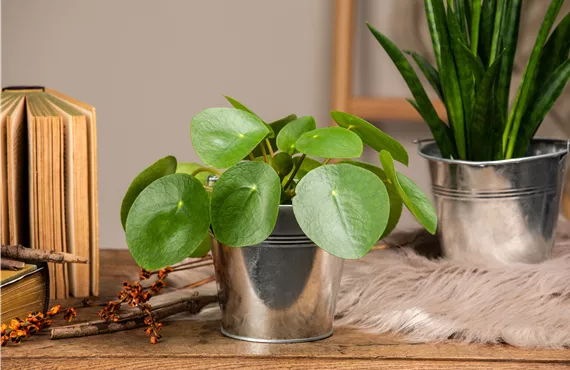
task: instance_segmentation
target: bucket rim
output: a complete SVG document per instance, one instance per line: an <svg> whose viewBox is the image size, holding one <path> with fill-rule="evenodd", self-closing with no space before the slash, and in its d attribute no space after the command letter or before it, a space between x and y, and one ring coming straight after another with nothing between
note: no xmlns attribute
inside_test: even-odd
<svg viewBox="0 0 570 370"><path fill-rule="evenodd" d="M417 153L422 157L431 161L442 162L450 164L459 164L478 167L522 163L552 157L559 157L568 154L570 147L570 140L555 139L547 138L536 138L531 141L534 143L538 142L565 145L566 149L550 153L540 154L518 158L490 161L473 161L454 159L449 159L431 155L424 153L423 150L430 144L435 144L435 139L427 139L415 140L414 142L417 146Z"/></svg>

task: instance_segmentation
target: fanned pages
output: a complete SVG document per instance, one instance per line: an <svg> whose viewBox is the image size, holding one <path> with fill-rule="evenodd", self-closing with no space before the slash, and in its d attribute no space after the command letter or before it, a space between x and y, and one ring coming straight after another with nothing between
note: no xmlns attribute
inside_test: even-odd
<svg viewBox="0 0 570 370"><path fill-rule="evenodd" d="M99 279L97 183L96 137L95 111L93 107L70 98L53 90L3 90L1 102L2 108L0 131L0 169L2 180L0 190L2 228L1 243L20 244L28 247L66 252L89 258L90 265L49 265L50 294L52 298L81 297L98 295Z"/></svg>

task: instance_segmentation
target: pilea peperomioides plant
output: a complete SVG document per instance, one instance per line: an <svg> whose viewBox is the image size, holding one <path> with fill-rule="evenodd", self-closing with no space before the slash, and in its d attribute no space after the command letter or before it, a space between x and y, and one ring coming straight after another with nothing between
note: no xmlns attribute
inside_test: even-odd
<svg viewBox="0 0 570 370"><path fill-rule="evenodd" d="M275 228L280 204L292 204L294 214L301 228L314 243L328 252L341 258L356 259L366 254L379 239L389 234L396 227L404 204L429 232L435 233L438 219L429 200L409 178L395 170L394 159L407 166L409 156L402 145L368 122L346 113L331 112L338 127L317 128L313 117L288 116L272 123L266 123L245 106L232 98L226 97L234 108L209 108L197 114L191 122L191 138L195 151L205 164L179 163L171 156L162 158L139 174L129 187L121 206L121 218L130 251L138 264L147 269L155 269L174 264L188 257L199 256L209 252L209 230L219 242L231 247L253 246L264 241ZM364 143L379 152L382 168L352 159L361 156ZM212 175L220 176L211 187L206 180ZM332 158L338 163L329 163Z"/></svg>

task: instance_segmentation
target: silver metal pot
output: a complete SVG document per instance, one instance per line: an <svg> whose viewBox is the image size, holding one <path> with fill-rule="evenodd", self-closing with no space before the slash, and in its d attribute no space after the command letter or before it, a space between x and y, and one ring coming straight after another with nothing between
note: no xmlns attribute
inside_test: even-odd
<svg viewBox="0 0 570 370"><path fill-rule="evenodd" d="M507 263L537 263L551 257L564 177L565 163L569 142L560 140L534 139L525 157L516 159L486 162L477 162L443 159L434 140L419 141L418 146L419 154L428 160L437 213L439 218L438 232L444 256L454 259L492 261Z"/></svg>
<svg viewBox="0 0 570 370"><path fill-rule="evenodd" d="M258 245L236 248L228 247L217 242L214 237L212 246L222 317L222 333L231 338L249 341L273 343L288 343L314 341L329 337L333 332L333 316L343 268L343 260L324 251L305 236L295 219L291 205L280 205L276 228L265 241Z"/></svg>

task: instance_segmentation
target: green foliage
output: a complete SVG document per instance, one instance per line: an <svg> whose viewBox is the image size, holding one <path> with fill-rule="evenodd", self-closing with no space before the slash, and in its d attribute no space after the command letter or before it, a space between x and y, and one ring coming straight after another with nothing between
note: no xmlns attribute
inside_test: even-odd
<svg viewBox="0 0 570 370"><path fill-rule="evenodd" d="M236 165L226 171L216 183L211 196L212 222L213 232L219 242L235 247L258 244L269 236L275 226L280 201L281 185L280 179L272 167L265 163L259 162L244 162Z"/></svg>
<svg viewBox="0 0 570 370"><path fill-rule="evenodd" d="M302 229L310 239L328 252L339 257L351 259L359 258L366 254L383 233L388 221L388 212L378 212L389 208L389 200L386 188L380 179L371 172L358 167L347 164L335 164L320 167L310 172L298 183L296 195L293 199L293 209L297 220Z"/></svg>
<svg viewBox="0 0 570 370"><path fill-rule="evenodd" d="M277 146L280 151L293 155L298 152L295 145L297 140L305 133L316 129L316 124L314 118L310 116L306 116L304 117L300 117L293 121L289 122L279 133L277 137Z"/></svg>
<svg viewBox="0 0 570 370"><path fill-rule="evenodd" d="M188 174L172 174L160 178L149 185L141 192L134 202L128 215L126 225L126 238L131 253L138 264L147 269L156 269L179 262L194 253L206 236L210 223L210 203L208 195L203 186L198 180Z"/></svg>
<svg viewBox="0 0 570 370"><path fill-rule="evenodd" d="M449 158L478 161L500 160L523 156L542 121L562 92L570 77L566 69L570 48L570 14L566 15L555 29L551 32L564 0L551 0L524 73L513 105L509 110L509 95L523 0L424 0L427 20L430 32L437 69L417 53L407 52L416 63L446 107L448 127L440 120L414 70L395 44L373 27L367 26L397 67L414 97L410 102L428 124L443 156Z"/></svg>
<svg viewBox="0 0 570 370"><path fill-rule="evenodd" d="M386 175L390 181L395 187L404 204L412 214L428 232L435 234L437 227L437 216L430 202L420 189L407 177L400 173L396 172L392 158L389 152L383 151L380 154L380 161Z"/></svg>
<svg viewBox="0 0 570 370"><path fill-rule="evenodd" d="M377 151L385 150L391 153L394 159L408 166L408 153L400 143L393 138L386 134L370 123L356 116L344 112L332 111L331 115L335 122L340 126L355 133L361 138L362 142Z"/></svg>
<svg viewBox="0 0 570 370"><path fill-rule="evenodd" d="M329 127L317 129L307 132L300 136L295 145L298 151L307 155L323 158L355 158L361 156L363 149L363 145L362 141L358 135L346 129L339 127Z"/></svg>
<svg viewBox="0 0 570 370"><path fill-rule="evenodd" d="M125 228L129 247L138 264L147 269L154 269L179 262L184 258L204 255L210 248L209 230L219 242L231 247L251 246L262 242L274 231L280 204L292 204L295 216L305 234L319 246L330 253L343 258L358 258L366 254L379 239L386 236L395 228L405 204L432 233L435 229L434 211L427 199L409 179L397 173L392 162L389 171L363 162L345 160L338 164L328 163L334 159L356 158L362 154L364 145L408 165L408 154L401 144L366 121L344 112L330 112L339 126L316 129L315 118L292 115L268 124L243 104L226 96L233 108L211 108L198 113L191 121L191 139L197 154L205 165L187 162L178 164L173 157L164 158L142 172L133 182L126 195L122 211L126 216ZM438 117L438 123L452 143L453 137ZM420 93L418 101L422 104L431 104L427 98ZM207 180L210 175L218 175L218 179L209 186ZM270 139L271 131L277 136ZM310 157L325 158L321 161ZM219 168L228 168L224 173Z"/></svg>
<svg viewBox="0 0 570 370"><path fill-rule="evenodd" d="M191 139L195 150L204 163L210 166L218 168L228 168L236 164L246 156L269 134L269 130L263 122L255 115L238 109L224 108L211 108L196 114L191 123Z"/></svg>
<svg viewBox="0 0 570 370"><path fill-rule="evenodd" d="M157 161L137 175L130 185L122 201L120 213L121 222L124 230L126 230L126 225L127 217L132 205L139 194L149 185L156 180L164 176L175 173L177 166L177 162L175 157L171 156L167 156Z"/></svg>

